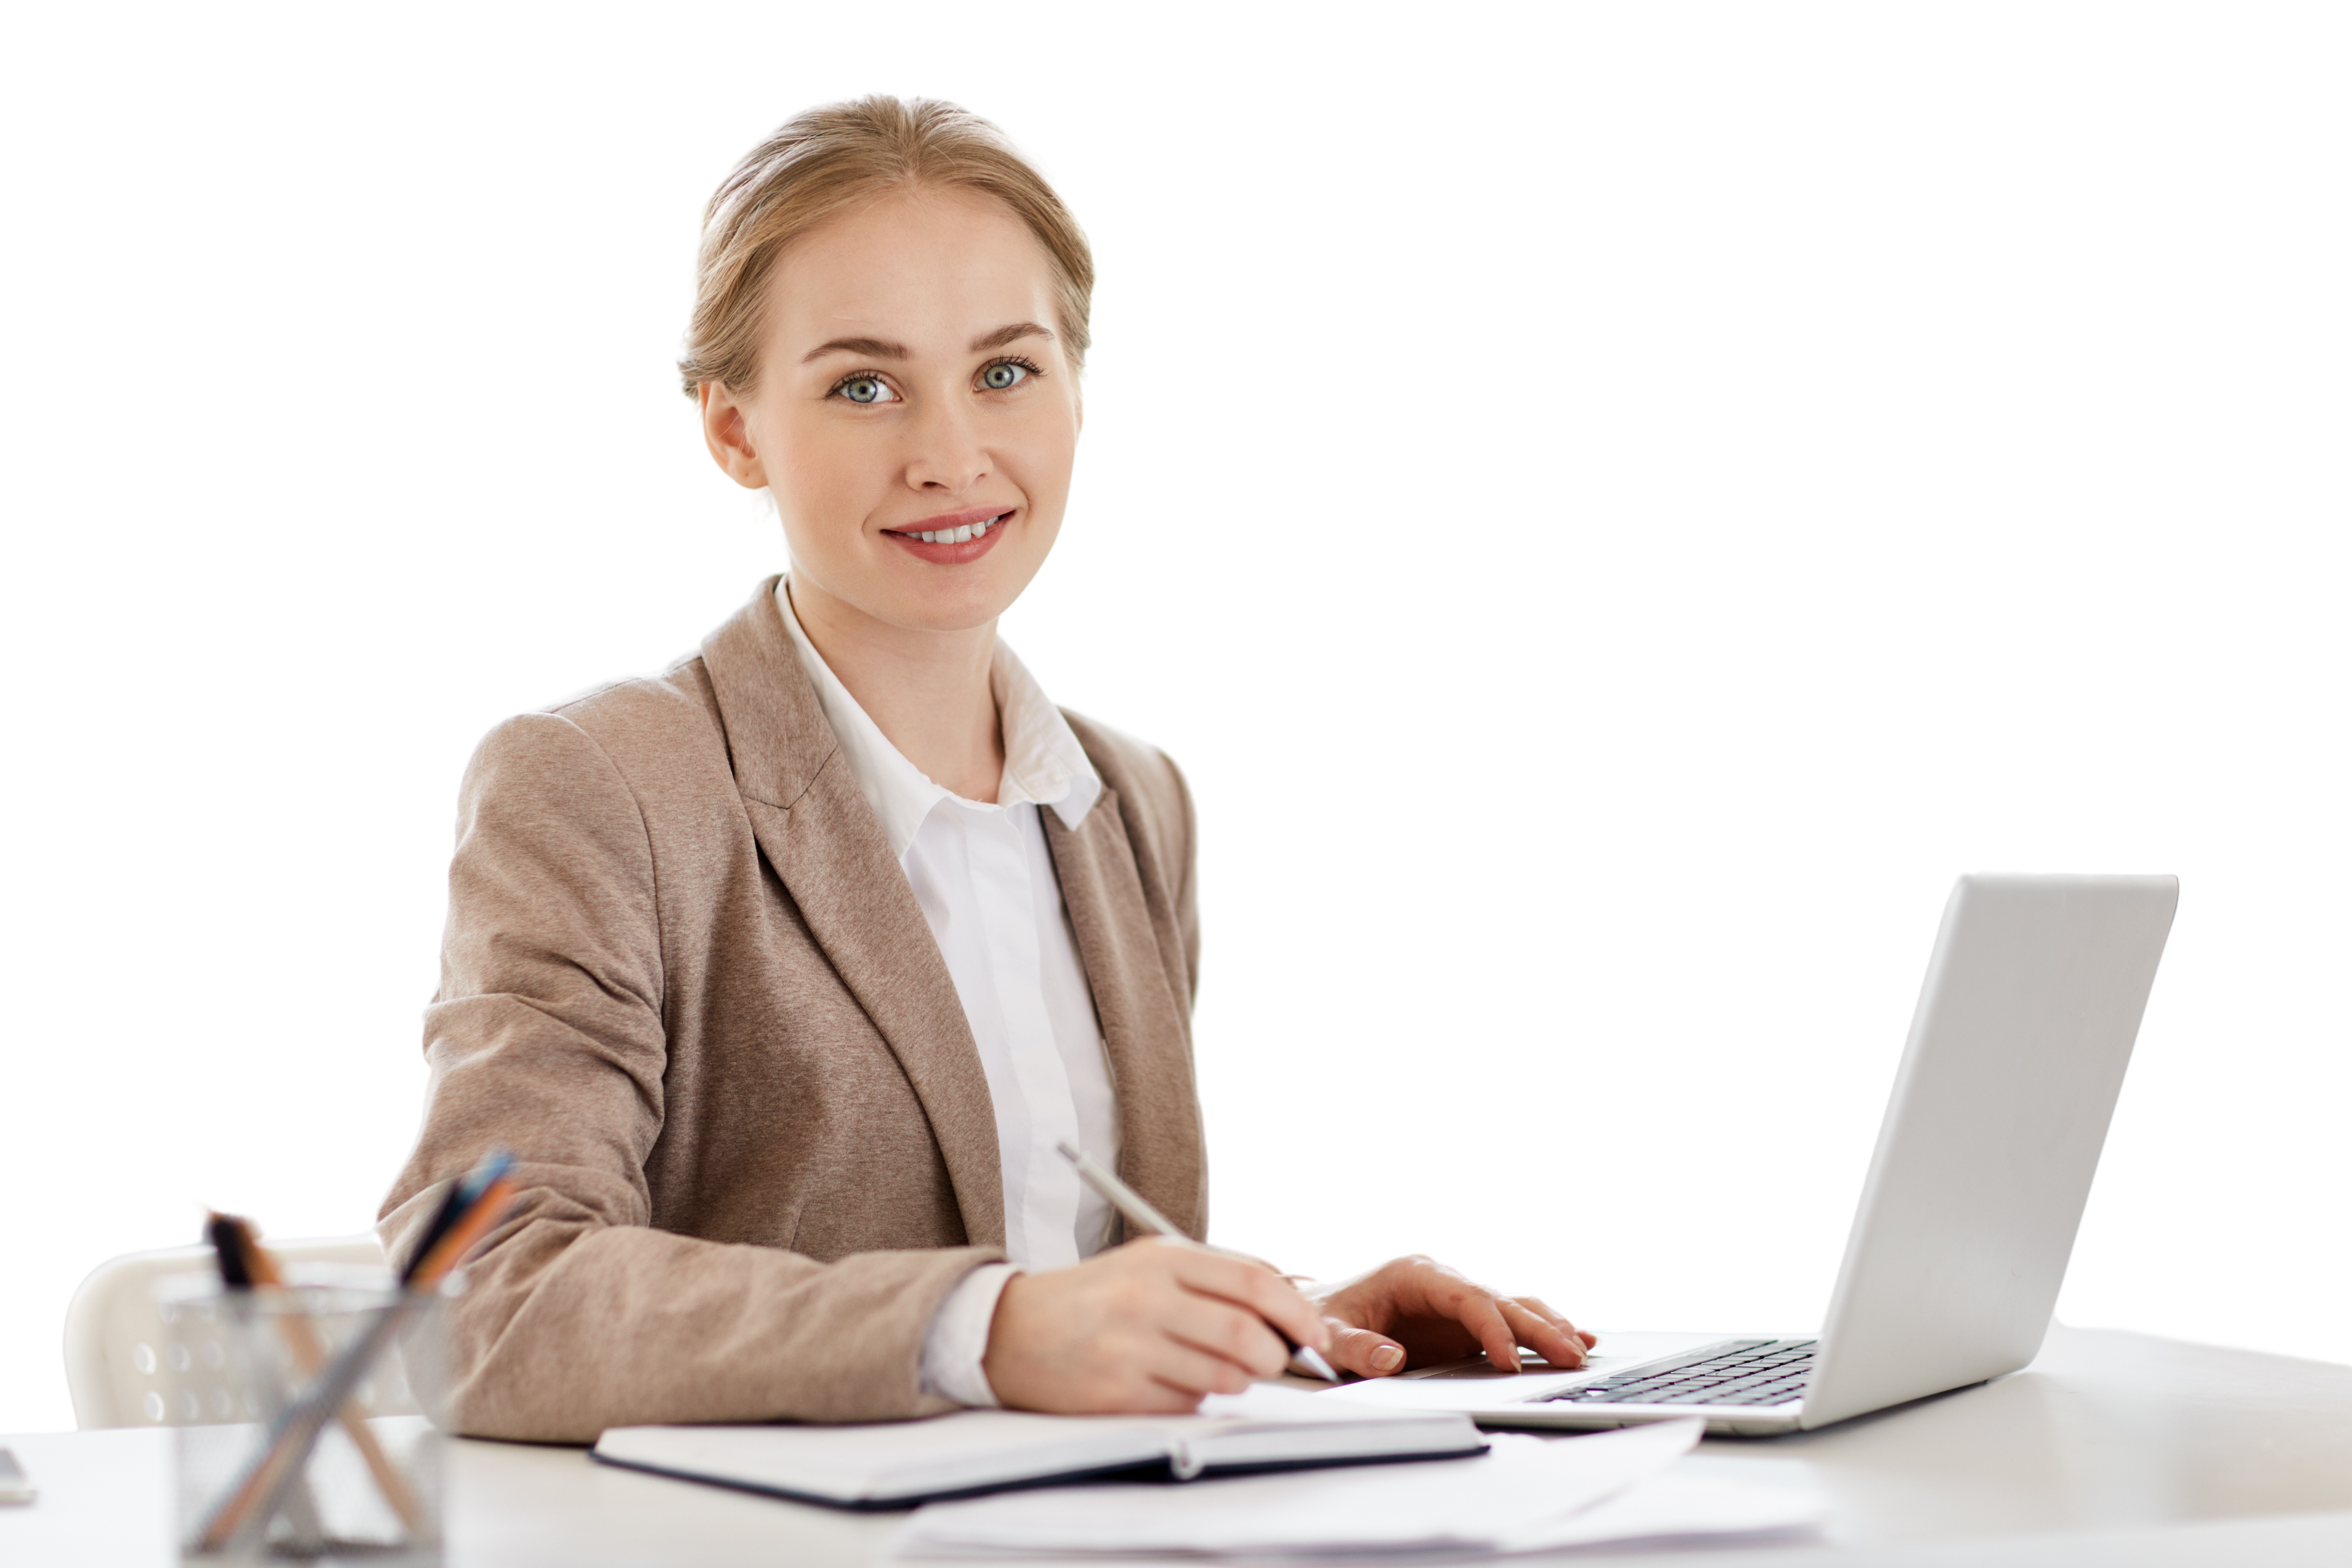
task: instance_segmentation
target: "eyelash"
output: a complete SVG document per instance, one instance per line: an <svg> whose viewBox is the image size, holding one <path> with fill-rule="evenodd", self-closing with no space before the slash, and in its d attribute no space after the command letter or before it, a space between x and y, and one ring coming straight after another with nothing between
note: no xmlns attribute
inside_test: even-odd
<svg viewBox="0 0 2352 1568"><path fill-rule="evenodd" d="M847 384L861 381L873 381L887 386L892 385L887 377L877 372L861 369L843 376L828 390L827 398L841 396ZM992 360L980 368L974 378L998 364L1011 364L1024 370L1030 377L1043 379L1045 373L1034 362L1023 356L1010 355Z"/></svg>

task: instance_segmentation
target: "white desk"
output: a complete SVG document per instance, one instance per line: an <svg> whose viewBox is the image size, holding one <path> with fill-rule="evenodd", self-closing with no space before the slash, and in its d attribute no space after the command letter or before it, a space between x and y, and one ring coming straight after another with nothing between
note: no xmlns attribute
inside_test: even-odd
<svg viewBox="0 0 2352 1568"><path fill-rule="evenodd" d="M1708 1441L1685 1465L1821 1486L1832 1503L1826 1546L1638 1558L1648 1568L1685 1562L1782 1568L1853 1568L1860 1564L2143 1565L2352 1563L2352 1369L2118 1333L2057 1330L2035 1366L2011 1378L1816 1433L1759 1441ZM450 1568L583 1568L665 1563L808 1568L874 1562L896 1517L840 1513L596 1466L582 1451L461 1440L450 1445ZM0 1509L0 1564L9 1568L150 1568L168 1563L169 1433L132 1430L5 1437L43 1493L31 1509Z"/></svg>

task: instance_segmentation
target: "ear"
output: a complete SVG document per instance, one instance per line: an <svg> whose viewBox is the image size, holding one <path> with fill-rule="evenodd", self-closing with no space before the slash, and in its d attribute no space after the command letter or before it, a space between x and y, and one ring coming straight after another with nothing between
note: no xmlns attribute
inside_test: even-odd
<svg viewBox="0 0 2352 1568"><path fill-rule="evenodd" d="M707 445L715 461L735 481L747 489L765 489L768 483L761 460L752 446L744 407L723 384L709 380L701 384L699 393L700 412Z"/></svg>

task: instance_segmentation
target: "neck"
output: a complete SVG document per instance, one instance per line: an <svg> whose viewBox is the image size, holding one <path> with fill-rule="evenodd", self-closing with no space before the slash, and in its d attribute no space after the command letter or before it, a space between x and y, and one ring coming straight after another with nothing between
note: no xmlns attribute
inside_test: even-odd
<svg viewBox="0 0 2352 1568"><path fill-rule="evenodd" d="M805 575L794 572L787 585L794 614L818 654L893 746L931 781L968 800L993 803L1004 768L1002 728L990 679L996 636L994 620L967 630L941 632L910 629L880 621L832 595Z"/></svg>

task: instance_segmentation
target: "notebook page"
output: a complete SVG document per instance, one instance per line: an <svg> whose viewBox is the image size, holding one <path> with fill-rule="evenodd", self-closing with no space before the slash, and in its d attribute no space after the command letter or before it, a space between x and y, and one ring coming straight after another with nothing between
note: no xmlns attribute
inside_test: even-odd
<svg viewBox="0 0 2352 1568"><path fill-rule="evenodd" d="M967 1411L916 1421L844 1426L736 1425L623 1427L605 1431L594 1447L601 1460L659 1472L839 1503L881 1503L967 1491L1035 1479L1099 1472L1168 1460L1181 1479L1217 1467L1293 1463L1412 1453L1475 1451L1485 1444L1472 1423L1459 1415L1399 1415L1326 1405L1308 1394L1267 1384L1233 1396L1210 1396L1198 1415L1171 1416L1066 1416L1008 1411Z"/></svg>
<svg viewBox="0 0 2352 1568"><path fill-rule="evenodd" d="M1488 1442L1467 1416L1447 1412L1390 1412L1339 1404L1315 1393L1264 1383L1235 1395L1213 1395L1204 1399L1196 1417L1171 1422L1169 1440L1171 1468L1179 1479L1190 1479L1204 1470L1414 1455L1475 1454L1485 1450Z"/></svg>

